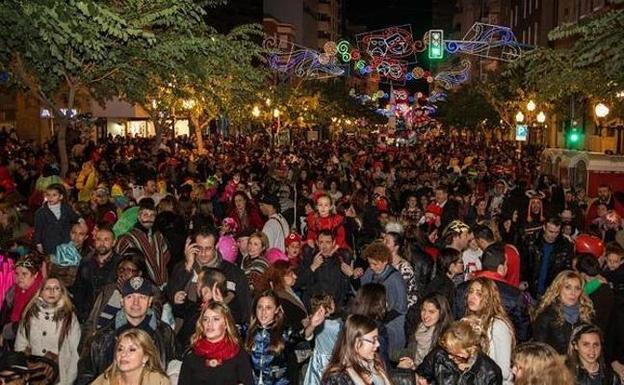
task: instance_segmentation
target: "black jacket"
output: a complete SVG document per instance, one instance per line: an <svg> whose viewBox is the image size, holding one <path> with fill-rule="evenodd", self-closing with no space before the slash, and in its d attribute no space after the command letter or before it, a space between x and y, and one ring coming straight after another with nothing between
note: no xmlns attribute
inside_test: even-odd
<svg viewBox="0 0 624 385"><path fill-rule="evenodd" d="M303 259L298 272L297 286L301 289L304 294L303 300L307 307L310 308L310 301L312 297L318 294L330 294L334 299L337 311L345 308L351 288L350 284L350 280L341 270L341 260L348 264L350 263L350 256L343 250L338 250L330 257L326 257L322 265L314 271L311 270L311 266L317 251L310 248L305 248Z"/></svg>
<svg viewBox="0 0 624 385"><path fill-rule="evenodd" d="M253 385L253 380L250 356L241 348L238 354L233 358L223 362L221 366L213 367L207 366L204 359L198 356L190 349L183 360L178 383L180 385L194 385L198 384L211 385Z"/></svg>
<svg viewBox="0 0 624 385"><path fill-rule="evenodd" d="M524 295L519 289L503 281L492 279L496 285L501 298L502 304L507 314L514 326L516 339L521 342L526 341L530 338L530 320L528 312L528 305ZM452 306L453 314L455 319L461 319L465 314L467 289L470 281L466 281L456 287L454 300Z"/></svg>
<svg viewBox="0 0 624 385"><path fill-rule="evenodd" d="M78 375L74 385L84 385L89 384L105 371L112 362L114 355L114 350L117 336L122 332L131 328L128 323L115 329L115 320L107 326L97 331L87 343L87 347L82 353L78 363ZM168 363L172 360L178 359L174 333L170 326L153 317L148 316L142 323L135 326L149 333L159 353L162 367L166 368ZM155 323L155 327L149 326Z"/></svg>
<svg viewBox="0 0 624 385"><path fill-rule="evenodd" d="M418 367L416 371L419 376L425 378L430 384L443 385L502 385L502 375L501 370L493 360L486 355L480 352L477 357L473 365L466 371L462 372L441 347L436 347L425 357L423 361Z"/></svg>
<svg viewBox="0 0 624 385"><path fill-rule="evenodd" d="M70 234L71 228L80 218L67 203L62 202L60 219L57 219L46 203L35 212L34 221L34 238L33 240L35 244L42 244L43 248L45 254L52 254L56 252L56 247L62 243L66 243L70 241Z"/></svg>
<svg viewBox="0 0 624 385"><path fill-rule="evenodd" d="M568 345L573 329L581 323L580 316L578 321L574 324L570 324L564 320L562 325L558 320L558 315L554 305L551 304L539 314L533 323L533 337L535 341L546 343L550 345L560 354L564 355L567 353Z"/></svg>
<svg viewBox="0 0 624 385"><path fill-rule="evenodd" d="M121 257L117 254L113 252L112 256L109 259L103 266L99 266L93 254L82 260L80 263L74 284L70 290L73 296L73 301L76 308L78 317L82 322L86 321L98 295L105 286L116 281L116 268Z"/></svg>
<svg viewBox="0 0 624 385"><path fill-rule="evenodd" d="M226 278L227 289L235 295L233 300L228 305L237 324L241 325L247 322L250 318L251 302L251 296L248 281L240 268L222 259L218 256L220 260L216 267L223 272ZM186 290L188 285L193 277L193 271L189 272L185 269L185 262L181 260L174 268L169 280L167 287L168 296L171 302L173 302L173 298L176 292ZM202 268L196 263L193 268L197 273Z"/></svg>
<svg viewBox="0 0 624 385"><path fill-rule="evenodd" d="M521 278L528 283L531 293L535 298L537 295L537 288L540 271L541 262L543 255L543 244L544 246L543 229L534 238L530 238L525 242L521 250ZM551 256L545 286L548 287L559 273L564 270L571 269L572 265L573 245L563 236L559 235L555 241L553 250Z"/></svg>
<svg viewBox="0 0 624 385"><path fill-rule="evenodd" d="M601 385L621 385L622 383L618 375L614 373L609 365L600 364L600 370L598 376ZM597 376L591 377L586 370L581 368L577 371L576 376L576 385L593 385L597 383L595 382Z"/></svg>
<svg viewBox="0 0 624 385"><path fill-rule="evenodd" d="M411 262L413 268L419 299L423 296L425 289L431 281L434 268L434 263L431 257L415 242L410 246Z"/></svg>

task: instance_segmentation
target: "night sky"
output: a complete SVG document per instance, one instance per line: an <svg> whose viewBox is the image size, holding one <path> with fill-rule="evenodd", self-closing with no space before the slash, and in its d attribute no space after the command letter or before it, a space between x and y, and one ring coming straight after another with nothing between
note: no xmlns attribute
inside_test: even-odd
<svg viewBox="0 0 624 385"><path fill-rule="evenodd" d="M346 0L345 11L347 19L354 23L361 25L365 25L369 31L397 25L411 24L414 35L421 35L425 31L431 29L432 0Z"/></svg>

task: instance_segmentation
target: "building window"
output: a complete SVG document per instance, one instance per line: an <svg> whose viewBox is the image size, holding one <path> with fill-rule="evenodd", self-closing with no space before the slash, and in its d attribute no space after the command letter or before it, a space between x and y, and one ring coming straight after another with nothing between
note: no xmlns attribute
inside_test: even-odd
<svg viewBox="0 0 624 385"><path fill-rule="evenodd" d="M540 23L536 22L534 24L534 45L536 46L538 45L539 33L539 24Z"/></svg>
<svg viewBox="0 0 624 385"><path fill-rule="evenodd" d="M535 9L537 12L539 5L539 0L535 0Z"/></svg>
<svg viewBox="0 0 624 385"><path fill-rule="evenodd" d="M523 0L523 18L525 18L526 20L527 14L527 0Z"/></svg>
<svg viewBox="0 0 624 385"><path fill-rule="evenodd" d="M531 34L532 30L531 31L531 26L529 26L528 29L528 37L527 44L531 44L532 42Z"/></svg>
<svg viewBox="0 0 624 385"><path fill-rule="evenodd" d="M532 14L533 2L532 0L528 0L529 9L528 14L530 15Z"/></svg>
<svg viewBox="0 0 624 385"><path fill-rule="evenodd" d="M510 22L512 25L513 27L514 16L514 12L513 7L510 11Z"/></svg>
<svg viewBox="0 0 624 385"><path fill-rule="evenodd" d="M517 28L518 22L519 6L517 5L515 5L514 16L515 16L514 21L514 26L516 26Z"/></svg>
<svg viewBox="0 0 624 385"><path fill-rule="evenodd" d="M527 43L526 38L526 30L523 30L522 33L522 41L525 45Z"/></svg>

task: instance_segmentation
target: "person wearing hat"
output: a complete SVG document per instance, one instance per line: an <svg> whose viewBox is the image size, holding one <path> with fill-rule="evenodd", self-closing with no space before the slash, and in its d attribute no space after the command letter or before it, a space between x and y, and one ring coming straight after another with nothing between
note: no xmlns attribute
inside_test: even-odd
<svg viewBox="0 0 624 385"><path fill-rule="evenodd" d="M92 199L92 207L95 213L95 223L104 223L113 225L117 220L116 206L110 199L109 189L105 186L101 185L95 189Z"/></svg>
<svg viewBox="0 0 624 385"><path fill-rule="evenodd" d="M260 210L268 218L264 225L262 232L268 237L269 241L268 248L277 248L283 252L285 252L285 238L290 234L290 228L288 222L281 214L279 200L275 195L265 193L260 196L259 201Z"/></svg>
<svg viewBox="0 0 624 385"><path fill-rule="evenodd" d="M167 283L168 279L168 264L171 258L171 254L164 236L160 231L154 229L154 225L157 213L155 203L151 198L145 197L139 203L139 207L137 221L133 228L126 234L120 237L115 250L120 254L124 254L127 249L136 248L142 251L146 261L150 278L160 287Z"/></svg>
<svg viewBox="0 0 624 385"><path fill-rule="evenodd" d="M291 266L298 267L301 261L302 245L302 238L297 232L292 232L287 236L285 240L286 250L286 254L291 265Z"/></svg>
<svg viewBox="0 0 624 385"><path fill-rule="evenodd" d="M150 335L158 351L162 366L166 367L173 360L177 359L174 333L170 326L160 320L152 308L153 297L156 289L152 283L147 279L138 276L130 279L121 287L122 303L122 308L116 315L113 321L106 326L98 330L87 342L78 363L78 376L75 385L85 385L90 383L107 369L113 360L116 338L123 332L132 328L138 328Z"/></svg>

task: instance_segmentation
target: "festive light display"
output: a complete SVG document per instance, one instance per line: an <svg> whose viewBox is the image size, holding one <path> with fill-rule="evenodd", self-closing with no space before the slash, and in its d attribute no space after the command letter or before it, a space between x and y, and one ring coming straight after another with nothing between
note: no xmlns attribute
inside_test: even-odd
<svg viewBox="0 0 624 385"><path fill-rule="evenodd" d="M466 81L470 72L470 63L464 59L455 67L445 69L435 75L417 65L416 55L428 49L428 56L432 59L443 59L445 50L448 55L472 55L500 61L512 61L520 57L526 50L526 46L519 44L510 28L482 23L474 23L462 40L445 40L443 30L433 30L426 32L421 41L414 39L410 25L396 26L356 35L355 46L346 40L332 41L325 42L322 53L288 42L280 44L274 36L266 39L264 45L268 52L267 61L272 69L283 74L314 79L346 75L345 66L353 68L352 74L369 77L373 80L392 85L402 85L410 81L425 81L443 89L450 89Z"/></svg>
<svg viewBox="0 0 624 385"><path fill-rule="evenodd" d="M470 72L471 64L469 60L463 59L460 63L458 67L445 71L440 71L435 77L435 79L441 87L448 90L468 80Z"/></svg>
<svg viewBox="0 0 624 385"><path fill-rule="evenodd" d="M268 51L267 63L273 70L283 74L287 77L294 76L310 79L318 79L345 75L345 71L336 61L335 55L331 55L326 52L322 53L300 46L290 42L281 42L274 36L265 39L262 46ZM327 48L332 49L332 46L326 44Z"/></svg>

